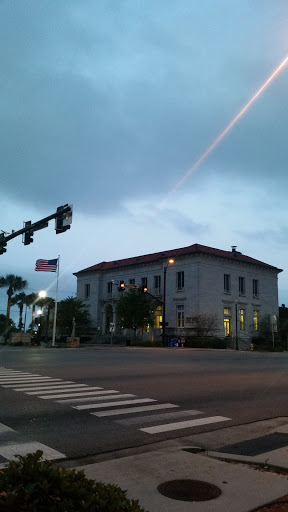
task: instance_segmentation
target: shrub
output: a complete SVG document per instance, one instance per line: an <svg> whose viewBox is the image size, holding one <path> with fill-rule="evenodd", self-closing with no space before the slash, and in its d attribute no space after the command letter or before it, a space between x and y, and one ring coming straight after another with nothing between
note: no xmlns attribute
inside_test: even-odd
<svg viewBox="0 0 288 512"><path fill-rule="evenodd" d="M133 340L129 342L131 346L148 347L163 347L163 346L162 342L158 341L148 341L150 340L144 341L137 340ZM129 341L128 339L127 341Z"/></svg>
<svg viewBox="0 0 288 512"><path fill-rule="evenodd" d="M18 461L11 461L5 470L0 471L0 512L7 512L145 512L137 500L129 500L126 496L126 492L116 485L93 481L86 478L84 471L68 470L53 467L49 461L41 461L43 452L39 450L35 453L17 457Z"/></svg>
<svg viewBox="0 0 288 512"><path fill-rule="evenodd" d="M206 337L204 338L200 337L193 336L189 337L186 337L185 346L185 347L192 348L207 348L222 349L226 349L227 347L227 343L225 339L223 339L215 337Z"/></svg>

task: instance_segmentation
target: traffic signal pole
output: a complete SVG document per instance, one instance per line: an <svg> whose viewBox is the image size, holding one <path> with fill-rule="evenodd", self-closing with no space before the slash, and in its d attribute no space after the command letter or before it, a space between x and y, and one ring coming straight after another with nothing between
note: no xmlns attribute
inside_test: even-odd
<svg viewBox="0 0 288 512"><path fill-rule="evenodd" d="M0 235L0 255L6 252L5 245L6 247L7 242L23 234L28 233L32 234L36 231L48 227L49 220L61 218L66 213L71 212L71 207L68 205L60 209L58 207L56 212L34 223L29 224L30 221L25 223L25 227L21 229L16 231L12 231L12 233L6 236L4 234Z"/></svg>

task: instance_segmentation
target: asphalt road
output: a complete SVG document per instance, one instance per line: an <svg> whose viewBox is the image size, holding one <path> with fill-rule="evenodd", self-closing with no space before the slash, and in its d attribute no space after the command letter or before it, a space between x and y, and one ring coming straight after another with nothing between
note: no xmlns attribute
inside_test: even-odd
<svg viewBox="0 0 288 512"><path fill-rule="evenodd" d="M288 353L268 353L225 351L206 351L183 349L146 349L124 348L68 349L6 347L0 348L0 434L2 424L14 430L25 439L39 442L71 458L79 458L130 447L135 447L168 439L279 416L288 416L287 384ZM6 443L10 433L5 431L4 435ZM1 459L1 440L0 436L0 463ZM42 379L49 376L52 381Z"/></svg>

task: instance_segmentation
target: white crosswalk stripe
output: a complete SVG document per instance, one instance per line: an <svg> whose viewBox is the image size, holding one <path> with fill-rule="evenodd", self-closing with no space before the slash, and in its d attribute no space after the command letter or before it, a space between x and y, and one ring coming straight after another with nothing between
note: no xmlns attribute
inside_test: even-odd
<svg viewBox="0 0 288 512"><path fill-rule="evenodd" d="M170 423L156 426L141 428L140 430L147 433L151 434L155 434L165 432L182 429L215 423L227 421L231 421L231 418L228 418L220 416L213 416L215 417L210 417L184 421L175 423Z"/></svg>
<svg viewBox="0 0 288 512"><path fill-rule="evenodd" d="M13 388L14 391L23 391L21 392L28 391L38 391L50 389L57 389L70 388L70 385L68 385L61 383L54 383L53 381L52 385L49 383L41 383L40 386L35 384L29 385L25 384L23 388L23 385L19 386L9 385L2 386L8 389L8 387ZM80 385L71 382L72 387L76 386Z"/></svg>
<svg viewBox="0 0 288 512"><path fill-rule="evenodd" d="M118 402L110 402L99 404L91 404L76 406L73 408L80 410L92 409L101 408L105 408L122 405L126 405L130 404L139 403L156 402L157 400L145 398L145 399L130 400L126 400Z"/></svg>
<svg viewBox="0 0 288 512"><path fill-rule="evenodd" d="M2 387L7 388L13 388L13 390L22 390L27 387L29 389L34 387L35 389L40 386L50 386L55 384L56 385L63 385L63 381L60 380L62 379L53 379L48 381L34 382L25 382L18 383L1 385Z"/></svg>
<svg viewBox="0 0 288 512"><path fill-rule="evenodd" d="M108 398L109 400L113 399L126 398L131 398L137 396L133 394L115 394L117 395L112 395L106 396L108 395L100 396L96 396L90 397L90 400L93 401L93 400L96 401L106 400L106 402ZM71 400L76 403L79 401L84 400L81 398L74 398L70 400L61 400L61 403L70 402ZM56 402L59 403L59 401ZM75 397L77 396L76 394Z"/></svg>
<svg viewBox="0 0 288 512"><path fill-rule="evenodd" d="M197 410L183 410L174 412L168 411L170 412L154 415L147 415L145 416L141 415L140 417L125 419L116 420L117 423L124 425L130 425L142 423L154 423L161 420L168 420L183 417L201 415L204 413ZM154 406L157 407L159 406Z"/></svg>
<svg viewBox="0 0 288 512"><path fill-rule="evenodd" d="M118 409L110 411L104 411L106 412L101 411L96 413L90 413L93 415L100 417L112 416L119 415L136 413L140 412L157 410L180 407L177 405L167 403L169 404L160 404L148 406L136 407Z"/></svg>
<svg viewBox="0 0 288 512"><path fill-rule="evenodd" d="M107 397L108 396L104 397L107 399L112 397L110 396L116 393L119 393L119 391L113 390L104 390L102 391L98 391L92 392L88 394L84 397L80 398L72 398L68 399L68 398L61 400L57 400L57 403L66 403L92 401L94 400L95 395L110 395ZM92 395L90 396L87 395ZM118 394L117 397L119 396Z"/></svg>
<svg viewBox="0 0 288 512"><path fill-rule="evenodd" d="M54 398L54 395L57 395L60 391L64 393L66 392L68 394L74 392L85 391L85 395L89 390L98 390L103 388L95 387L90 387L86 385L75 385L70 387L65 388L65 386L53 390L53 387L49 388L44 389L46 390L40 391L30 391L30 390L26 392L26 394L31 395L44 395L46 394Z"/></svg>
<svg viewBox="0 0 288 512"><path fill-rule="evenodd" d="M25 377L27 378L15 379L8 379L2 380L0 381L0 385L4 384L15 383L15 384L19 383L38 382L44 381L48 381L52 382L54 380L50 377L35 377L29 378L31 377Z"/></svg>
<svg viewBox="0 0 288 512"><path fill-rule="evenodd" d="M38 397L44 399L55 399L67 397L67 398L75 396L75 397L89 395L89 391L93 392L93 390L98 390L103 388L95 387L90 387L92 388L87 388L84 393L82 388L75 389L69 390L68 389L66 394L64 389L64 393L56 394L60 391L49 392L52 393L52 394L45 396L41 393ZM48 392L44 392L47 393L49 393ZM30 394L32 393L27 393Z"/></svg>
<svg viewBox="0 0 288 512"><path fill-rule="evenodd" d="M20 433L9 427L1 423L0 424L0 469L5 468L9 462L9 461L16 460L16 455L22 455L24 456L35 451L40 450L43 452L43 458L46 460L53 460L66 458L65 454L54 449L42 443L36 441L32 441L26 437L22 436Z"/></svg>

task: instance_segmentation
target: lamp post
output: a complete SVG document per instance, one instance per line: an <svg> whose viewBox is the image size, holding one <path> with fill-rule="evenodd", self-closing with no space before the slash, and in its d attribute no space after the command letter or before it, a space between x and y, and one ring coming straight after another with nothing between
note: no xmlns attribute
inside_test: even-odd
<svg viewBox="0 0 288 512"><path fill-rule="evenodd" d="M163 288L163 294L162 313L162 341L164 347L166 343L166 332L165 334L166 328L166 275L169 264L173 264L174 262L174 258L170 258L167 263L164 267L164 271Z"/></svg>
<svg viewBox="0 0 288 512"><path fill-rule="evenodd" d="M239 350L238 341L238 302L236 299L235 304L235 323L236 321L235 328L235 350Z"/></svg>

